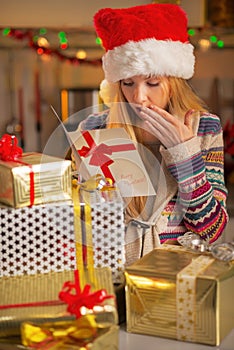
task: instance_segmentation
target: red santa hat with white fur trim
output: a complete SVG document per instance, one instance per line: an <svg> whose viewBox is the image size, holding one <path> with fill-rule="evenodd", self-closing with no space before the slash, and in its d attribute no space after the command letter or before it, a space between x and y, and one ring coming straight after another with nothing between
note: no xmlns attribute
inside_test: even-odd
<svg viewBox="0 0 234 350"><path fill-rule="evenodd" d="M120 80L129 78L136 75L141 75L172 76L187 79L193 77L195 59L192 44L188 42L187 25L187 18L185 13L180 6L171 4L149 4L129 8L117 9L106 8L98 11L94 17L94 24L97 34L101 39L106 52L102 59L105 78L109 83L114 83Z"/></svg>

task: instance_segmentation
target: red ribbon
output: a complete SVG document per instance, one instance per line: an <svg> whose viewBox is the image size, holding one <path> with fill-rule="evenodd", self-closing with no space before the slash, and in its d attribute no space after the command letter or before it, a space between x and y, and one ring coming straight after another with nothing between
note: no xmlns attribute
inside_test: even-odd
<svg viewBox="0 0 234 350"><path fill-rule="evenodd" d="M29 172L30 180L30 205L31 207L34 203L35 197L35 192L34 173L32 167L32 165L26 163L19 160L18 158L23 156L22 155L23 151L21 147L18 146L18 141L15 135L4 134L0 140L0 159L4 161L11 161L16 162L29 167L30 169L30 174Z"/></svg>
<svg viewBox="0 0 234 350"><path fill-rule="evenodd" d="M62 290L59 294L59 299L63 301L68 305L67 310L70 314L74 314L78 318L82 316L80 310L82 306L83 306L91 310L93 309L95 305L98 305L107 299L113 298L113 295L108 295L105 289L102 289L91 293L91 286L87 283L82 292L81 290L79 280L78 270L75 270L74 273L75 279L75 283L68 281L64 283Z"/></svg>
<svg viewBox="0 0 234 350"><path fill-rule="evenodd" d="M91 310L97 305L99 305L107 299L114 298L114 295L108 295L105 289L101 289L95 292L91 292L91 286L87 283L82 292L81 290L79 280L79 275L78 270L74 270L75 283L67 280L64 284L61 291L59 293L59 300L44 301L24 303L0 305L0 310L13 308L30 307L50 306L54 306L63 305L64 303L68 305L67 310L70 314L74 314L78 318L82 316L80 310L82 306L84 306Z"/></svg>
<svg viewBox="0 0 234 350"><path fill-rule="evenodd" d="M53 300L51 301L44 301L36 302L26 303L12 304L0 305L0 310L15 308L33 307L50 306L54 306L63 305L64 303L62 301L58 300Z"/></svg>
<svg viewBox="0 0 234 350"><path fill-rule="evenodd" d="M134 150L136 149L134 145L132 143L128 144L112 145L110 146L103 143L97 145L91 135L88 131L85 131L81 133L88 145L88 148L87 146L83 146L80 150L77 150L77 151L81 157L87 157L91 155L90 159L89 164L95 166L100 166L101 169L103 173L106 178L109 178L115 183L114 177L113 176L109 168L109 167L114 161L109 157L107 156L112 155L113 152L117 152Z"/></svg>
<svg viewBox="0 0 234 350"><path fill-rule="evenodd" d="M4 134L0 140L0 159L4 161L14 161L20 157L22 156L22 148L18 146L18 141L16 137L8 134Z"/></svg>

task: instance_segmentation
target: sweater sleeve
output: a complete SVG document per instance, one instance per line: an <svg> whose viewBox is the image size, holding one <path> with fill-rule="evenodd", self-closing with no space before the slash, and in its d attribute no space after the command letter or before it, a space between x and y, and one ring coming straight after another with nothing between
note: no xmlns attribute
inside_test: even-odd
<svg viewBox="0 0 234 350"><path fill-rule="evenodd" d="M207 114L201 117L197 136L186 142L169 149L162 148L161 152L170 173L176 180L178 184L178 193L180 205L184 213L183 219L185 225L188 230L198 234L204 239L211 243L217 240L222 233L228 221L228 216L226 208L226 203L227 191L224 180L224 158L222 128L218 117L213 115Z"/></svg>
<svg viewBox="0 0 234 350"><path fill-rule="evenodd" d="M106 128L106 124L108 115L109 114L109 110L107 110L102 112L89 115L88 117L81 122L79 126L79 130L87 130L102 129Z"/></svg>

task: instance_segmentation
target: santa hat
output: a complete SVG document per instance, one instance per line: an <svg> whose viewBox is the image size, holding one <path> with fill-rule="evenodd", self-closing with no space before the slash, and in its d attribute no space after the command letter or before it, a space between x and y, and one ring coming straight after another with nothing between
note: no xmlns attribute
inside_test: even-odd
<svg viewBox="0 0 234 350"><path fill-rule="evenodd" d="M102 61L106 80L111 83L137 75L173 76L188 79L193 76L195 59L193 52L193 46L188 42L187 25L187 18L185 13L178 5L168 4L149 4L130 8L116 9L106 8L98 11L94 17L94 24L97 34L101 39L106 52L103 57Z"/></svg>

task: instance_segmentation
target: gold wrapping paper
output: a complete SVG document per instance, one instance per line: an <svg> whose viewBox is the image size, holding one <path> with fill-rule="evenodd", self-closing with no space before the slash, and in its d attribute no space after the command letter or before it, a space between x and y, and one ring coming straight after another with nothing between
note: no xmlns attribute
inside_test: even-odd
<svg viewBox="0 0 234 350"><path fill-rule="evenodd" d="M98 350L109 349L118 350L118 333L119 327L115 325L104 325L96 323L93 317L89 315L73 321L57 322L49 324L35 325L37 324L24 323L21 328L21 337L23 345L39 349L45 348L49 350L61 349L65 350L78 349L89 349Z"/></svg>
<svg viewBox="0 0 234 350"><path fill-rule="evenodd" d="M127 331L129 332L152 335L184 341L200 343L210 345L219 345L222 340L231 330L234 326L234 307L232 301L232 296L234 288L234 262L228 263L219 261L207 255L201 255L187 251L184 247L165 245L154 250L132 265L126 268L126 296L127 318Z"/></svg>
<svg viewBox="0 0 234 350"><path fill-rule="evenodd" d="M23 153L23 156L14 161L4 161L0 160L0 202L9 206L16 208L52 202L68 200L72 199L71 168L71 161L62 159L39 153Z"/></svg>
<svg viewBox="0 0 234 350"><path fill-rule="evenodd" d="M0 278L0 338L3 338L20 335L20 326L23 322L44 323L71 320L75 318L67 312L67 305L63 303L59 300L59 294L65 281L74 281L74 271L64 271L62 272L54 272L42 274L6 277ZM101 304L95 306L92 311L84 307L82 309L82 315L95 314L96 322L103 324L118 324L118 317L114 297L106 300ZM111 281L111 271L107 269L94 269L94 279L92 282L92 291L105 289L109 295L114 295L113 288Z"/></svg>

